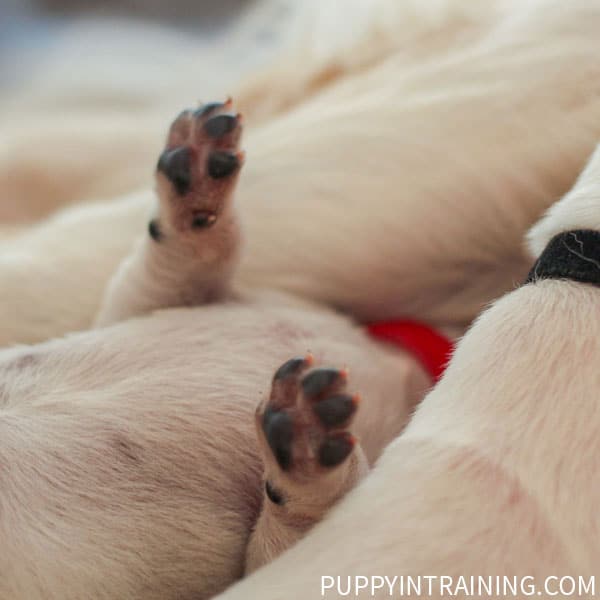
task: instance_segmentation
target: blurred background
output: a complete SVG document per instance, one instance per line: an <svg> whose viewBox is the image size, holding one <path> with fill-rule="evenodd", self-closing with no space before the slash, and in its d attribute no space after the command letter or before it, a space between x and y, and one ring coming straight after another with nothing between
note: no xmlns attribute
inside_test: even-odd
<svg viewBox="0 0 600 600"><path fill-rule="evenodd" d="M261 12L253 26L243 54L238 54L236 63L231 63L239 73L262 62L281 38L281 33L289 19L293 4L290 0L278 0L266 2L257 0L0 0L0 88L21 83L59 54L63 57L70 44L75 50L71 56L74 67L87 59L92 60L96 69L103 56L111 60L120 55L122 59L135 62L136 55L142 55L146 63L163 64L166 46L180 45L183 50L194 50L224 37L243 18L253 14L259 4L268 4L268 10Z"/></svg>
<svg viewBox="0 0 600 600"><path fill-rule="evenodd" d="M237 99L243 83L275 60L292 39L300 8L308 5L294 0L0 0L0 218L0 222L24 223L51 213L58 207L74 202L111 198L149 184L156 159L170 121L183 108L232 96Z"/></svg>

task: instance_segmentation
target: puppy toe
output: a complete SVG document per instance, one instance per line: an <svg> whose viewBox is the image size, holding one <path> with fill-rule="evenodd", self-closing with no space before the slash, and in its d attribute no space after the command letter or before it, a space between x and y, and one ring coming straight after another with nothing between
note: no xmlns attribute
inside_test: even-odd
<svg viewBox="0 0 600 600"><path fill-rule="evenodd" d="M347 379L347 371L328 368L319 368L312 371L303 379L302 384L303 393L306 398L315 400L319 399L325 395L335 391L341 390L345 386Z"/></svg>
<svg viewBox="0 0 600 600"><path fill-rule="evenodd" d="M347 426L356 412L359 402L358 396L353 396L345 394L338 394L328 397L314 404L313 407L314 412L324 427L329 428Z"/></svg>
<svg viewBox="0 0 600 600"><path fill-rule="evenodd" d="M212 102L204 104L194 111L193 114L194 118L199 118L208 117L212 114L225 107L225 103L221 102Z"/></svg>
<svg viewBox="0 0 600 600"><path fill-rule="evenodd" d="M210 177L214 179L220 179L228 176L235 172L240 165L238 154L226 151L215 151L210 154L207 164L207 170Z"/></svg>
<svg viewBox="0 0 600 600"><path fill-rule="evenodd" d="M273 382L300 375L309 365L312 359L310 357L293 358L282 364L275 373L273 377Z"/></svg>
<svg viewBox="0 0 600 600"><path fill-rule="evenodd" d="M208 119L204 124L204 130L207 135L212 138L220 138L234 130L238 124L238 116L231 114L220 114Z"/></svg>
<svg viewBox="0 0 600 600"><path fill-rule="evenodd" d="M319 449L319 463L325 467L334 467L339 465L346 460L356 445L356 439L348 432L340 432L342 433L331 434L324 440Z"/></svg>
<svg viewBox="0 0 600 600"><path fill-rule="evenodd" d="M263 417L263 429L266 439L277 462L282 470L287 470L291 467L292 461L292 448L294 428L293 421L290 415L283 411L267 410Z"/></svg>
<svg viewBox="0 0 600 600"><path fill-rule="evenodd" d="M167 149L160 155L157 167L158 171L162 172L173 185L176 191L180 196L185 194L189 191L191 183L191 166L192 162L191 149L185 146L181 146L173 149Z"/></svg>

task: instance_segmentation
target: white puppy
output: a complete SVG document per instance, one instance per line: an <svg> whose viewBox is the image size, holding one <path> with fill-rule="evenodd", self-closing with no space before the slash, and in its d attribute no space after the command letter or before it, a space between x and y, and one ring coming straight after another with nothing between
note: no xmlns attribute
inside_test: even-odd
<svg viewBox="0 0 600 600"><path fill-rule="evenodd" d="M96 323L104 328L35 347L6 350L0 354L0 506L0 598L8 600L108 598L206 598L271 559L303 535L367 472L387 444L400 433L411 411L432 381L409 354L373 343L352 321L324 307L270 293L250 294L232 291L230 283L238 257L239 223L232 196L244 156L238 149L242 122L229 101L184 111L173 123L157 169L158 208L143 239L113 277ZM359 396L347 392L348 369L312 368L314 360L311 350L319 363L345 361L367 401L355 420ZM172 308L145 319L132 319L161 308ZM171 307L201 305L206 307L176 310ZM124 325L106 327L126 318Z"/></svg>
<svg viewBox="0 0 600 600"><path fill-rule="evenodd" d="M480 317L460 343L443 380L423 401L406 431L385 452L374 471L308 537L274 563L221 597L225 600L242 598L297 599L350 595L388 597L395 576L393 595L400 595L399 576L432 576L431 596L470 596L470 577L505 576L516 583L516 596L564 597L571 595L590 597L597 593L600 559L597 508L599 489L595 474L598 467L600 415L598 401L600 386L600 148L573 190L531 231L530 245L541 258L532 271L532 281L502 299ZM430 584L423 578L421 591L427 596ZM467 587L460 587L462 575Z"/></svg>
<svg viewBox="0 0 600 600"><path fill-rule="evenodd" d="M248 171L240 181L239 207L248 239L236 283L284 289L294 294L283 300L256 291L208 308L172 310L36 347L3 351L0 402L2 484L0 598L177 597L214 594L241 574L251 527L260 524L250 544L249 569L259 566L301 535L365 472L361 451L372 464L385 444L401 431L410 410L431 382L413 358L372 343L348 320L323 307L338 306L362 319L410 314L460 333L485 303L525 275L528 261L519 241L526 228L574 178L599 131L597 2L558 3L547 0L536 5L492 4L486 10L461 10L455 2L440 3L440 19L416 19L422 26L369 56L350 64L348 79L334 56L296 77L301 86L285 85L269 112L283 110L304 94L326 87L309 101L250 132ZM538 492L553 507L546 480L552 472L537 453L554 439L535 427L565 427L578 412L538 422L534 403L521 403L527 371L539 386L540 406L564 370L545 368L514 336L514 319L527 312L527 331L537 341L556 336L568 353L578 344L555 329L546 333L536 315L553 317L571 296L541 305L540 290L565 285L552 282L527 287L500 303L467 337L443 383L374 473L327 523L279 563L290 583L284 595L315 596L321 580L309 578L324 565L339 575L370 564L382 569L393 563L421 572L439 567L449 573L493 565L524 565L529 531L508 525L530 518L545 545L535 574L572 564L584 571L585 542L563 534L573 524L566 519L556 537L567 544L565 563L535 504ZM231 273L220 268L198 288L163 285L195 256L178 249L156 276L155 242L147 238L115 277L103 302L103 290L154 206L150 194L142 193L120 201L69 211L2 246L1 265L0 343L35 341L90 325L102 302L100 326L160 307L224 298ZM366 401L353 426L361 441L360 447L349 444L350 413L334 450L322 451L330 433L307 393L278 393L278 377L259 415L259 447L255 442L251 415L274 370L287 358L310 349L320 363L347 364ZM177 224L172 169L158 183L161 206L155 238L188 240ZM244 597L277 593L278 574L271 569L249 581ZM511 452L526 441L529 426L539 433L535 446L519 464ZM369 524L362 564L348 543ZM288 443L285 422L298 424L300 445ZM301 467L299 481L285 474L288 455ZM468 553L469 530L489 553ZM503 362L509 342L523 363ZM283 414L283 429L272 425L269 410ZM446 534L447 545L438 544L433 519ZM492 368L494 387L483 391L481 382ZM195 207L210 226L214 209ZM265 99L257 89L246 92L246 102ZM390 11L390 28L406 15ZM267 475L263 510L260 473ZM346 394L337 388L321 400ZM341 386L340 370L328 374ZM315 489L328 491L317 503ZM434 543L439 563L430 562ZM480 494L481 507L468 503Z"/></svg>
<svg viewBox="0 0 600 600"><path fill-rule="evenodd" d="M339 2L318 2L320 19L304 42L302 59L295 54L244 91L239 99L250 126L246 146L249 159L240 183L239 206L247 243L236 281L254 288L276 287L347 311L360 320L407 316L462 330L489 301L511 288L527 272L527 259L520 244L527 227L571 185L600 135L600 79L597 75L599 4L597 0L469 3L443 0L430 10L425 3L404 1L353 2L347 21L338 19ZM112 202L76 207L3 244L0 254L0 345L39 341L91 325L109 279L132 245L153 205L152 194L143 190ZM139 120L123 116L105 127L112 134L85 153L86 131L80 120L81 152L92 163L87 177L107 182L127 179L130 168L139 173L138 159L160 145L156 131L164 126L164 108ZM17 122L38 132L55 123L38 104ZM257 119L262 107L265 112L281 111L277 120ZM32 93L29 101L43 105L43 97ZM115 161L115 149L123 147L125 155ZM176 111L183 99L178 95L170 110ZM27 181L36 181L36 171L31 167ZM60 148L60 130L51 147ZM96 140L98 124L87 134ZM69 177L66 166L59 177ZM195 76L186 70L186 82Z"/></svg>

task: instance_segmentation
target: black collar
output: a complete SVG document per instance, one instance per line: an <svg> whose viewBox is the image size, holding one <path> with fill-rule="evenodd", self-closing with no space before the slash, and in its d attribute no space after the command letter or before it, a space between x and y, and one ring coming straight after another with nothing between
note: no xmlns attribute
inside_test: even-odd
<svg viewBox="0 0 600 600"><path fill-rule="evenodd" d="M543 279L566 279L600 286L600 231L590 230L574 230L558 234L550 241L541 255L534 265L527 278L526 283L533 282Z"/></svg>

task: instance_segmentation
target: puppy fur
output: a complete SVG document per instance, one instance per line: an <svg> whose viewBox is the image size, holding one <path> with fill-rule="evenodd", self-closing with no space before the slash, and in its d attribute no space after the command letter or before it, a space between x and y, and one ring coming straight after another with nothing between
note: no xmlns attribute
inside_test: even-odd
<svg viewBox="0 0 600 600"><path fill-rule="evenodd" d="M600 18L598 1L580 0L567 4L553 0L479 3L441 2L429 12L421 3L387 1L362 12L353 50L336 34L319 53L313 39L302 66L316 73L346 57L336 76L324 80L304 102L289 100L289 91L296 81L296 62L288 62L288 76L280 81L281 69L273 70L267 96L287 96L277 103L291 107L271 121L248 114L248 163L240 182L240 212L246 236L246 247L236 283L256 289L274 287L339 308L362 320L410 315L443 326L465 327L488 301L508 290L526 274L529 263L521 243L525 230L572 184L600 135L600 117L597 25ZM73 208L2 244L1 263L0 344L37 341L90 326L98 310L106 284L130 248L153 207L152 195L141 190L121 199ZM169 116L162 113L147 142L158 151L161 129ZM250 84L238 98L242 111L258 99ZM112 177L101 152L89 156L98 163L98 178ZM333 3L319 2L318 15L333 14ZM168 112L175 112L183 102L179 93ZM366 46L373 48L367 65L361 59ZM123 160L118 172L128 168L129 160Z"/></svg>
<svg viewBox="0 0 600 600"><path fill-rule="evenodd" d="M114 275L96 323L103 328L32 348L5 350L0 357L1 502L0 597L13 600L41 598L207 598L281 553L310 529L368 470L385 446L402 431L415 404L432 382L422 368L405 353L374 344L352 321L318 305L272 294L257 296L231 293L230 282L240 236L233 196L243 155L238 150L242 118L230 114L231 102L185 112L173 122L157 172L158 209L146 236ZM354 370L351 384L360 386L369 400L355 420L357 398L346 395L347 369L311 370L314 358L331 363L338 352ZM282 366L269 381L282 358L308 351L315 352L302 360L303 372L297 374ZM284 430L266 427L268 410L294 427L290 440ZM228 157L227 169L211 170L214 159ZM233 127L224 132L208 133L224 120ZM329 423L317 416L328 400ZM170 161L173 155L186 156L185 167ZM170 308L145 319L134 319L161 308ZM253 415L262 393L264 399L255 422ZM401 389L399 405L387 400ZM207 305L179 312L172 307Z"/></svg>
<svg viewBox="0 0 600 600"><path fill-rule="evenodd" d="M461 341L443 379L423 401L405 432L387 448L371 475L334 508L327 518L284 556L218 598L306 599L321 596L321 575L342 576L344 589L347 576L442 575L461 577L495 575L534 576L540 597L551 597L555 590L542 588L545 576L598 577L600 560L597 511L598 487L594 475L598 464L600 415L598 407L600 336L599 287L569 281L547 280L525 285L495 303L477 321ZM549 231L569 231L573 225L597 230L600 217L600 166L597 153L572 191L530 233L530 244L541 249ZM379 589L373 597L387 597L388 589ZM440 588L434 584L432 597L441 597ZM582 203L589 207L584 217L579 209ZM334 588L325 597L341 597ZM362 591L361 597L372 597L370 589Z"/></svg>
<svg viewBox="0 0 600 600"><path fill-rule="evenodd" d="M245 545L261 509L261 458L251 426L254 409L274 370L285 358L311 348L320 363L346 362L371 408L360 412L355 425L369 464L403 427L411 408L430 383L413 359L368 341L351 321L324 308L335 305L362 320L408 314L460 332L487 302L513 285L526 271L530 262L520 242L525 229L571 184L599 134L597 2L543 2L497 2L473 11L444 1L430 14L407 2L413 21L403 12L383 12L390 32L402 22L409 33L380 36L374 16L357 35L356 60L338 66L343 43L324 49L295 84L285 85L266 113L281 112L275 120L257 114L247 145L251 160L240 182L239 205L248 241L237 280L252 290L275 287L293 294L284 300L252 291L242 302L169 311L37 346L3 351L1 387L2 538L0 598L206 597L225 587L243 573ZM591 574L599 554L592 528L594 394L599 382L591 364L582 366L576 383L568 388L580 411L558 410L572 370L562 357L597 351L592 309L596 291L570 283L548 282L527 286L505 298L479 320L464 340L444 380L429 396L404 435L387 450L373 473L318 527L286 555L230 592L232 596L315 597L323 564L334 574L387 570L458 573L496 568L536 575L562 569ZM144 191L119 200L71 209L2 244L0 266L3 288L0 306L1 343L32 342L90 326L100 306L104 289L154 205ZM260 105L260 93L250 85L245 98ZM365 534L361 547L352 547L357 529ZM374 49L363 60L359 55L365 45ZM548 361L548 347L562 351ZM223 457L237 467L223 470Z"/></svg>
<svg viewBox="0 0 600 600"><path fill-rule="evenodd" d="M0 367L1 493L0 598L8 600L108 598L207 598L242 575L249 534L259 515L263 499L262 465L253 424L255 407L268 392L272 374L285 358L312 350L318 365L339 365L341 355L351 371L352 386L365 396L354 427L371 465L386 444L401 431L412 408L431 383L408 355L376 345L344 318L315 308L292 307L293 301L270 297L241 303L217 304L197 309L174 309L144 318L28 348L4 351ZM397 402L389 402L401 389Z"/></svg>

